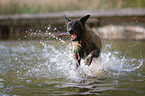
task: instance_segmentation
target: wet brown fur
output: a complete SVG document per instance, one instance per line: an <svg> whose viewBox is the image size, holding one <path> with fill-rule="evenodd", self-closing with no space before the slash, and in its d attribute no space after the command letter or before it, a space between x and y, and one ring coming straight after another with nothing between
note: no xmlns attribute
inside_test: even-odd
<svg viewBox="0 0 145 96"><path fill-rule="evenodd" d="M101 39L85 24L84 26L81 26L81 29L83 29L83 33L82 31L81 34L79 38L80 39L76 41L72 41L73 49L73 56L76 63L76 67L77 69L80 65L80 63L81 59L85 59L85 63L86 65L90 65L92 61L92 60L95 56L96 59L99 55L101 51L102 46Z"/></svg>

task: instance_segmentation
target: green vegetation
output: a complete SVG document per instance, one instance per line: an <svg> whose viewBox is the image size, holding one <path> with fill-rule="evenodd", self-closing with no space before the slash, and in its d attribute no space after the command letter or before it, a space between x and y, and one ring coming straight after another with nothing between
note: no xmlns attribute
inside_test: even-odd
<svg viewBox="0 0 145 96"><path fill-rule="evenodd" d="M131 8L145 8L145 0L0 0L0 14L6 15L9 14L32 14L43 13L58 12L65 11L82 10L97 10L102 9L106 10L111 9Z"/></svg>

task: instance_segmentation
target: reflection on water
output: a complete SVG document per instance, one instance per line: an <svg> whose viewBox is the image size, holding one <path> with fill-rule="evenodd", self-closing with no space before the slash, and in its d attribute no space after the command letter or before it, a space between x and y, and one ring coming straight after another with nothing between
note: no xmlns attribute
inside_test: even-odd
<svg viewBox="0 0 145 96"><path fill-rule="evenodd" d="M90 67L86 66L82 60L80 69L76 70L73 64L73 61L70 41L64 40L39 40L31 41L33 40L25 41L27 40L15 41L0 41L0 95L47 95L45 96L52 95L94 95L105 95L120 96L124 95L135 96L141 96L145 95L145 71L144 73L145 68L144 61L145 47L144 42L140 41L126 40L113 41L103 40L103 49L101 55L98 59L94 60Z"/></svg>

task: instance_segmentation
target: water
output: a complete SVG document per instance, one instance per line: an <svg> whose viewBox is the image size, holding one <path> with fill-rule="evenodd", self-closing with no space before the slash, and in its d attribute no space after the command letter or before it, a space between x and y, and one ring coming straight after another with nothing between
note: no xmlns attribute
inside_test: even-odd
<svg viewBox="0 0 145 96"><path fill-rule="evenodd" d="M27 96L34 96L32 95L39 96L54 96L59 95L57 96L66 95L87 95L92 96L96 95L109 96L145 96L145 55L144 57L145 51L145 42L137 40L102 40L103 44L103 47L101 55L98 59L94 60L90 67L84 65L83 61L81 62L82 66L76 71L73 63L71 42L68 40L63 40L59 39L57 40L20 40L16 41L14 40L0 41L0 95L3 96L22 96L20 95Z"/></svg>

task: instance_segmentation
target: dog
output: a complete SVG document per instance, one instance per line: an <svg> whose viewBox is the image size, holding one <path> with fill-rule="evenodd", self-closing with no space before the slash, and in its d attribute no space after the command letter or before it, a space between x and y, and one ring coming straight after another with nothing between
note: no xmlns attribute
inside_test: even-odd
<svg viewBox="0 0 145 96"><path fill-rule="evenodd" d="M65 15L65 19L67 20L67 33L70 35L72 43L73 49L73 57L75 61L76 65L76 70L80 65L81 59L85 59L85 64L89 66L92 62L92 60L95 56L95 58L99 57L99 54L100 56L102 46L101 39L85 24L88 19L90 16L91 15L87 15L83 17L80 19L76 20L72 20L68 19Z"/></svg>

